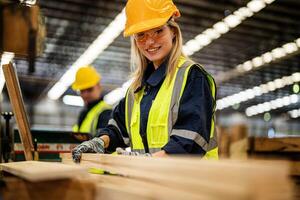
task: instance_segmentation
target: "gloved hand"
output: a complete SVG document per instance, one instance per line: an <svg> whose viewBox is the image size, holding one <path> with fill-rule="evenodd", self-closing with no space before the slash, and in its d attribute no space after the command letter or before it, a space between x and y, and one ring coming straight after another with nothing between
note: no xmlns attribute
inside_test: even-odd
<svg viewBox="0 0 300 200"><path fill-rule="evenodd" d="M115 149L117 150L116 151L118 155L122 155L133 156L153 156L149 153L141 154L137 152L129 152L119 147Z"/></svg>
<svg viewBox="0 0 300 200"><path fill-rule="evenodd" d="M86 141L82 143L75 147L72 151L72 156L73 160L75 163L79 163L81 159L81 154L84 153L104 153L104 142L101 138L97 137L96 137L91 140L87 141Z"/></svg>

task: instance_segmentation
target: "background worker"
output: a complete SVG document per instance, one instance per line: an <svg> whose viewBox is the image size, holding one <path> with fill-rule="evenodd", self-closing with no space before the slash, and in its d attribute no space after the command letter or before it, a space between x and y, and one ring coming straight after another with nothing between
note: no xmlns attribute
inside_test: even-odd
<svg viewBox="0 0 300 200"><path fill-rule="evenodd" d="M127 153L135 155L147 153L153 156L166 156L172 154L196 154L206 158L218 159L218 152L214 121L215 109L216 87L213 79L203 68L186 57L182 52L182 38L180 28L174 19L181 15L171 0L128 0L126 7L126 14L127 18L124 36L131 36L131 45L132 49L131 59L135 68L133 76L133 82L127 92L126 96L113 111L113 117L106 128L100 129L99 134L101 136L85 142L76 147L72 152L74 162L80 161L82 152L95 152L100 153L113 151L118 147L131 146L132 153ZM117 149L117 152L125 152Z"/></svg>
<svg viewBox="0 0 300 200"><path fill-rule="evenodd" d="M99 73L98 73L93 66L86 66L82 67L77 71L75 81L72 85L72 90L78 91L84 102L84 107L80 113L78 119L77 123L73 127L73 132L90 133L94 137L96 134L98 128L104 128L107 124L110 117L111 111L111 106L104 102L102 94L102 88L100 84L101 77Z"/></svg>

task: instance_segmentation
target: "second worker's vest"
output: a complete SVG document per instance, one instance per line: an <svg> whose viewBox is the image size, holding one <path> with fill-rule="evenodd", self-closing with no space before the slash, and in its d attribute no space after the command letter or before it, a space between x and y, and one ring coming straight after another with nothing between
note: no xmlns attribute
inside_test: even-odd
<svg viewBox="0 0 300 200"><path fill-rule="evenodd" d="M97 104L89 111L79 127L78 124L77 124L73 126L73 130L74 132L89 133L93 136L96 134L97 127L99 116L104 110L112 109L110 108L112 107L103 101L101 101Z"/></svg>
<svg viewBox="0 0 300 200"><path fill-rule="evenodd" d="M207 152L204 156L204 158L211 159L218 159L217 136L215 130L215 108L216 88L214 80L211 75L206 72L200 65L187 61L184 57L180 57L174 77L170 81L170 76L167 75L158 92L157 95L153 101L149 112L146 133L147 131L147 138L149 150L150 153L154 153L161 150L162 147L166 145L171 135L175 135L195 141L201 148ZM214 100L213 105L213 114L211 122L210 138L208 143L199 133L187 130L173 129L173 127L177 119L179 107L180 99L184 90L189 72L189 71L193 65L198 66L206 76L211 90L211 94ZM130 145L132 150L141 153L145 153L144 147L140 133L140 103L143 97L144 89L143 88L135 94L130 88L126 95L126 103L125 114L126 126L130 139Z"/></svg>

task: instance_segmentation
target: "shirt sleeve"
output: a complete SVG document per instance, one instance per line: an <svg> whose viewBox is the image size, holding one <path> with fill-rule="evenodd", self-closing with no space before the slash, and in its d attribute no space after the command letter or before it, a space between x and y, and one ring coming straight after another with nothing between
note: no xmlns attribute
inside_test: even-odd
<svg viewBox="0 0 300 200"><path fill-rule="evenodd" d="M129 142L129 137L127 131L125 123L125 99L124 97L114 109L113 108L111 119L111 123L110 123L104 128L98 130L97 135L98 137L104 135L108 135L110 139L110 141L109 145L107 149L106 148L107 152L114 152L117 147L124 147L122 148L129 147L125 144L124 140L128 140Z"/></svg>
<svg viewBox="0 0 300 200"><path fill-rule="evenodd" d="M109 110L104 110L104 111L100 113L99 118L98 116L97 128L103 128L107 125L110 118L110 117L112 110L108 109Z"/></svg>
<svg viewBox="0 0 300 200"><path fill-rule="evenodd" d="M177 130L182 131L186 131L195 134L200 134L208 143L210 138L211 120L212 119L214 102L208 81L204 72L196 66L193 66L190 70L185 88L180 101L179 108L178 117L176 122L173 127L172 131ZM169 154L200 154L204 155L206 153L197 142L193 139L188 138L175 135L171 135L169 142L162 148Z"/></svg>

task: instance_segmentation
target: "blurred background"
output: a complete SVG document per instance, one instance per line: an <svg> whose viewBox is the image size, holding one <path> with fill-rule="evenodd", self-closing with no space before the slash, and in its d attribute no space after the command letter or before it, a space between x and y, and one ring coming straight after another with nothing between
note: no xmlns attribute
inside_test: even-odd
<svg viewBox="0 0 300 200"><path fill-rule="evenodd" d="M213 75L217 83L217 124L220 131L236 126L242 126L249 136L263 136L300 135L300 97L299 93L300 69L300 1L296 0L182 0L173 0L181 12L182 17L177 20L183 33L184 45L184 52L197 62ZM122 35L125 19L123 9L127 0L39 0L26 2L38 5L42 16L41 23L45 26L44 47L40 55L32 59L22 58L12 55L17 70L21 89L30 123L32 128L43 129L71 130L71 126L75 123L82 103L79 97L70 87L78 67L84 63L91 63L102 75L102 82L105 92L105 100L114 105L124 96L128 83L130 72L130 41ZM3 75L1 71L0 86L0 109L2 111L12 111L5 85ZM3 8L14 1L2 1L0 3Z"/></svg>

